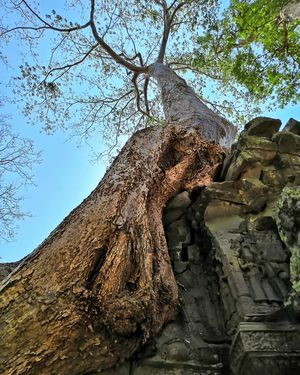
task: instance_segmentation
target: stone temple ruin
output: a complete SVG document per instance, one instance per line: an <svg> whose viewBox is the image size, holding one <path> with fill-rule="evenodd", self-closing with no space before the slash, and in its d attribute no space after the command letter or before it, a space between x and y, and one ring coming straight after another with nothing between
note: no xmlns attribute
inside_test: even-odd
<svg viewBox="0 0 300 375"><path fill-rule="evenodd" d="M171 259L180 295L177 318L165 326L157 340L147 345L136 357L116 368L104 371L103 375L230 375L251 375L258 374L287 375L300 374L300 304L299 299L300 279L300 123L292 119L279 133L281 121L268 118L256 118L247 124L212 184L198 191L189 192L184 191L171 199L165 208L163 219Z"/></svg>

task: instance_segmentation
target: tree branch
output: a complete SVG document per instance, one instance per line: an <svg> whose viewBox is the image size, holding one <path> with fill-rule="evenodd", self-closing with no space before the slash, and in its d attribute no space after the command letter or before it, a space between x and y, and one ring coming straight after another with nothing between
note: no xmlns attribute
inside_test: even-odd
<svg viewBox="0 0 300 375"><path fill-rule="evenodd" d="M157 2L162 6L163 10L164 28L163 32L163 36L159 52L157 59L157 62L162 63L163 63L163 61L165 56L166 48L170 31L171 27L170 21L170 17L169 8L168 8L165 0L161 1L163 2Z"/></svg>
<svg viewBox="0 0 300 375"><path fill-rule="evenodd" d="M58 28L50 24L38 15L30 6L25 0L20 1L25 4L25 6L29 9L31 13L35 15L36 19L37 18L45 25L49 28L56 31L63 32L71 32L76 30L80 30L85 28L89 26L90 25L90 21L83 25L75 26L71 28Z"/></svg>
<svg viewBox="0 0 300 375"><path fill-rule="evenodd" d="M181 3L177 5L177 6L174 10L170 18L171 27L170 25L171 28L172 26L172 25L174 18L176 14L181 8L187 4L187 1L185 1ZM175 3L174 1L173 5Z"/></svg>
<svg viewBox="0 0 300 375"><path fill-rule="evenodd" d="M150 117L150 116L149 112L146 112L141 108L140 103L140 94L137 82L137 79L139 74L137 73L136 72L133 76L132 81L133 84L136 92L136 101L137 109L143 114L148 117Z"/></svg>
<svg viewBox="0 0 300 375"><path fill-rule="evenodd" d="M187 2L185 1L177 5L173 11L170 15L170 11L175 4L177 2L175 1L174 0L170 7L168 7L166 1L162 0L162 2L156 2L162 6L163 10L164 27L163 36L157 60L157 62L162 63L164 59L167 45L171 29L172 29L174 19L176 14Z"/></svg>
<svg viewBox="0 0 300 375"><path fill-rule="evenodd" d="M147 71L147 67L142 66L138 66L129 62L124 59L118 54L107 44L105 42L100 36L98 32L94 21L95 5L95 0L91 0L90 22L92 33L94 37L100 46L119 64L136 73L146 73Z"/></svg>
<svg viewBox="0 0 300 375"><path fill-rule="evenodd" d="M88 52L86 52L84 56L79 60L71 64L67 64L63 66L54 68L49 71L46 75L43 81L44 82L46 81L50 74L51 75L54 71L58 71L72 68L73 67L80 64L89 56L92 51L98 47L98 43L94 45L93 45Z"/></svg>
<svg viewBox="0 0 300 375"><path fill-rule="evenodd" d="M22 0L20 4L19 5L23 3L32 14L41 22L42 22L43 26L19 26L3 31L0 35L0 37L4 36L4 35L17 30L31 30L35 31L44 30L51 30L64 33L67 33L78 30L81 30L88 27L90 25L90 21L89 21L83 25L80 25L69 28L59 28L52 25L45 20L36 13L25 0Z"/></svg>
<svg viewBox="0 0 300 375"><path fill-rule="evenodd" d="M209 72L202 71L186 63L176 62L171 61L168 65L175 71L182 70L189 70L197 74L204 75L214 80L221 80L221 77L213 74Z"/></svg>
<svg viewBox="0 0 300 375"><path fill-rule="evenodd" d="M149 103L148 100L148 89L149 81L149 77L146 77L144 84L144 86L143 90L145 103L146 111L149 115L150 113Z"/></svg>

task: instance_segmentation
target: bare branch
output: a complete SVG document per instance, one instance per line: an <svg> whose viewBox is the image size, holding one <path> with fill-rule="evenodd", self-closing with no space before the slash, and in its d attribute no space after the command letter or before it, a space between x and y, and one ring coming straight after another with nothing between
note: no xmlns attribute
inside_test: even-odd
<svg viewBox="0 0 300 375"><path fill-rule="evenodd" d="M31 140L20 137L18 133L13 133L10 126L6 122L7 118L3 115L0 115L0 238L7 240L12 239L16 228L15 221L23 218L29 215L21 211L21 197L19 192L20 186L29 185L33 183L31 172L33 163L40 161L40 153L35 151ZM2 103L0 100L0 107Z"/></svg>
<svg viewBox="0 0 300 375"><path fill-rule="evenodd" d="M25 4L25 5L36 18L37 18L45 25L49 28L55 31L62 32L71 32L77 30L81 30L88 27L90 25L90 21L89 21L83 25L80 25L69 28L58 28L50 24L38 15L29 5L26 0L23 0L20 2Z"/></svg>
<svg viewBox="0 0 300 375"><path fill-rule="evenodd" d="M148 89L149 81L149 77L146 77L144 82L144 86L143 90L145 103L146 111L149 115L150 111L148 99Z"/></svg>
<svg viewBox="0 0 300 375"><path fill-rule="evenodd" d="M118 55L121 57L125 57L123 58L127 60L128 61L133 61L137 58L139 58L139 59L141 66L145 65L143 63L142 55L139 52L137 53L132 57L131 58L126 55L125 52L123 52Z"/></svg>
<svg viewBox="0 0 300 375"><path fill-rule="evenodd" d="M175 5L178 0L174 0L170 5L168 8L168 10L172 9L174 5Z"/></svg>
<svg viewBox="0 0 300 375"><path fill-rule="evenodd" d="M80 30L87 28L90 24L90 21L89 21L83 25L80 25L69 28L62 28L56 27L52 25L45 20L36 13L25 0L22 0L20 4L18 5L24 4L27 8L43 25L44 26L18 26L5 30L4 31L0 33L0 37L1 37L9 33L19 30L30 30L34 31L47 30L51 30L64 33L69 33L73 31Z"/></svg>
<svg viewBox="0 0 300 375"><path fill-rule="evenodd" d="M174 18L176 14L181 8L187 4L187 1L185 1L181 3L177 5L177 6L174 10L170 18L171 27L170 25L171 28L172 26L172 25ZM175 2L172 3L175 4Z"/></svg>
<svg viewBox="0 0 300 375"><path fill-rule="evenodd" d="M157 60L157 62L163 63L164 57L165 57L166 49L171 29L172 29L173 23L175 16L180 9L185 5L188 3L185 1L181 3L178 4L175 8L171 14L170 11L174 5L175 5L176 1L173 1L172 6L168 7L166 2L167 1L163 0L162 1L158 3L162 6L163 10L164 27L162 40Z"/></svg>
<svg viewBox="0 0 300 375"><path fill-rule="evenodd" d="M198 70L200 69L185 63L177 62L173 61L175 62L169 62L169 64L168 64L174 71L183 70L189 70L197 74L205 75L206 76L214 80L221 80L221 77L216 75L211 74L210 72ZM224 82L224 79L223 80Z"/></svg>
<svg viewBox="0 0 300 375"><path fill-rule="evenodd" d="M157 59L157 63L158 62L162 63L164 59L169 35L170 31L170 15L169 10L165 1L162 1L161 5L163 9L163 13L164 27L162 40L159 52Z"/></svg>
<svg viewBox="0 0 300 375"><path fill-rule="evenodd" d="M32 30L37 31L46 29L50 29L49 28L44 26L40 27L32 27L22 26L18 26L20 27L15 27L4 31L0 33L0 37L1 37L11 32L18 30Z"/></svg>
<svg viewBox="0 0 300 375"><path fill-rule="evenodd" d="M107 44L105 42L100 36L97 30L94 20L95 4L95 0L91 0L90 22L90 24L92 31L94 37L100 46L119 64L134 72L139 73L146 73L147 71L147 67L139 66L133 64L124 59L118 54Z"/></svg>
<svg viewBox="0 0 300 375"><path fill-rule="evenodd" d="M82 63L91 53L93 51L98 47L98 43L94 45L93 45L88 52L85 53L83 57L79 60L71 64L67 64L61 67L57 67L50 70L46 75L43 81L44 83L47 79L53 72L58 71L69 69Z"/></svg>
<svg viewBox="0 0 300 375"><path fill-rule="evenodd" d="M137 107L139 111L140 112L145 115L145 116L150 117L150 116L149 112L146 112L141 108L140 103L140 94L137 82L138 74L139 73L135 73L133 76L132 81L133 84L136 92L136 101Z"/></svg>

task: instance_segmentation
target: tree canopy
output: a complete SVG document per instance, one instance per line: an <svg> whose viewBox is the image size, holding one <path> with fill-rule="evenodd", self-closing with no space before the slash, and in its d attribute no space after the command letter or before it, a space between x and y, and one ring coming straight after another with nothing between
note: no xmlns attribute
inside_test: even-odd
<svg viewBox="0 0 300 375"><path fill-rule="evenodd" d="M202 101L216 111L238 123L257 110L258 106L283 106L289 102L296 103L299 99L299 17L284 16L284 10L291 2L280 0L269 2L262 0L232 0L229 4L215 0L191 1L187 0L115 1L98 0L84 1L66 0L62 6L52 9L28 0L16 1L2 1L1 37L2 41L27 45L28 49L20 68L21 74L13 80L16 98L23 97L23 112L35 122L42 122L47 133L61 127L86 140L99 131L112 148L123 136L143 127L161 123L162 117L161 101L155 84L149 75L149 66L156 62L163 62L184 76L194 87Z"/></svg>
<svg viewBox="0 0 300 375"><path fill-rule="evenodd" d="M297 104L300 98L300 3L277 0L268 2L263 0L246 1L232 0L229 7L225 10L222 19L214 23L205 35L199 37L197 42L199 46L194 63L196 67L203 66L212 67L216 75L219 71L225 88L226 82L232 80L244 86L252 97L258 100L264 100L272 105L276 104L282 108L289 103Z"/></svg>

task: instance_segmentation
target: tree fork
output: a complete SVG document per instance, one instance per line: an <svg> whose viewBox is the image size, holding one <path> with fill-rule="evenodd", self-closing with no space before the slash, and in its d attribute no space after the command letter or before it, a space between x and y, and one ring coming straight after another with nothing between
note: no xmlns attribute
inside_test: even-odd
<svg viewBox="0 0 300 375"><path fill-rule="evenodd" d="M157 334L163 325L174 317L178 300L177 288L170 262L162 221L162 211L169 198L184 189L188 190L207 185L211 181L222 158L223 152L220 147L203 141L199 127L169 124L165 127L150 128L137 132L126 144L99 185L50 235L34 252L24 259L20 265L0 285L0 369L2 374L83 374L112 366L128 358L146 342Z"/></svg>

